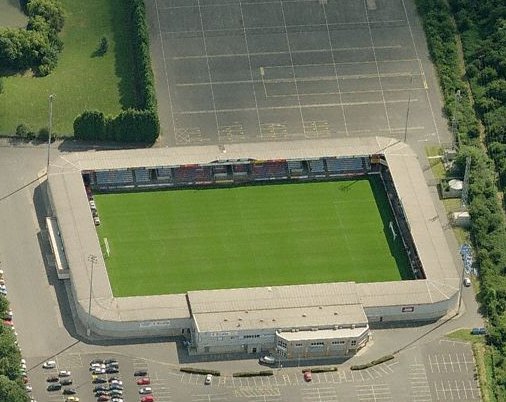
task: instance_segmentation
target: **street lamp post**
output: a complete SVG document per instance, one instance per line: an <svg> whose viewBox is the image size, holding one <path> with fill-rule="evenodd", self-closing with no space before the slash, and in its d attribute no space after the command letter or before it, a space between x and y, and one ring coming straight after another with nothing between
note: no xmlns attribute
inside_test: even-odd
<svg viewBox="0 0 506 402"><path fill-rule="evenodd" d="M55 95L51 94L48 99L49 101L49 116L48 133L48 137L47 158L47 169L46 171L48 172L50 160L51 136L52 138L52 120L53 106L53 102Z"/></svg>
<svg viewBox="0 0 506 402"><path fill-rule="evenodd" d="M91 309L92 293L93 279L94 267L98 260L97 256L93 255L89 255L87 260L91 262L90 287L89 292L88 316L86 333L88 337L90 336L91 332L90 326L91 318Z"/></svg>

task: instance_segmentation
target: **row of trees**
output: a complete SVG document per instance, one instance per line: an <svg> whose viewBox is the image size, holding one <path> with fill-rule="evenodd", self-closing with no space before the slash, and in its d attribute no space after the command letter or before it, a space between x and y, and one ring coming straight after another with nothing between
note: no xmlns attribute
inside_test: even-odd
<svg viewBox="0 0 506 402"><path fill-rule="evenodd" d="M23 71L31 68L38 75L43 76L47 75L55 68L58 58L58 54L62 49L63 45L58 36L64 25L64 15L63 10L58 0L27 0L25 9L28 16L28 23L26 29L0 28L0 66L15 71Z"/></svg>
<svg viewBox="0 0 506 402"><path fill-rule="evenodd" d="M506 29L501 32L506 16L506 6L503 0L484 0L480 1L450 0L451 8L445 0L416 0L419 11L422 17L432 58L436 66L445 99L446 112L450 112L458 89L462 97L457 110L458 131L463 145L459 150L458 163L462 170L467 156L472 158L469 190L472 239L477 252L481 282L479 298L489 321L487 340L491 347L493 366L493 391L498 400L506 400L506 223L497 192L495 166L499 172L499 183L503 188L506 181L506 148L504 138L504 113L505 87L503 82L506 71ZM475 111L485 124L487 151L477 139L478 128ZM465 74L459 66L456 36L459 32L463 44L466 69ZM475 104L470 103L469 92L466 88L469 82Z"/></svg>
<svg viewBox="0 0 506 402"><path fill-rule="evenodd" d="M0 401L19 402L25 402L29 401L28 395L24 388L21 376L20 367L21 358L20 351L16 344L16 338L12 329L2 324L0 327ZM4 296L0 296L0 318L6 317L9 306L8 300Z"/></svg>
<svg viewBox="0 0 506 402"><path fill-rule="evenodd" d="M111 141L153 143L159 135L159 124L153 73L151 67L151 60L149 50L149 37L143 0L125 0L123 6L128 8L130 20L128 26L132 47L132 56L134 60L134 65L136 100L135 108L126 110L115 116L105 116L101 111L85 111L74 120L74 134L77 139L88 140L104 140Z"/></svg>

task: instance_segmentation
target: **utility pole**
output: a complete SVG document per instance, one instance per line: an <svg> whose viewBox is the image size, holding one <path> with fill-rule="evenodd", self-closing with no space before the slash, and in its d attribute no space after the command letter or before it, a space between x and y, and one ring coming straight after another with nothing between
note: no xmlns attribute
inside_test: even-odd
<svg viewBox="0 0 506 402"><path fill-rule="evenodd" d="M92 254L88 256L88 261L92 262L91 263L90 285L89 294L88 315L86 333L89 338L91 331L90 327L91 319L91 307L92 295L93 279L94 267L98 260L97 256Z"/></svg>

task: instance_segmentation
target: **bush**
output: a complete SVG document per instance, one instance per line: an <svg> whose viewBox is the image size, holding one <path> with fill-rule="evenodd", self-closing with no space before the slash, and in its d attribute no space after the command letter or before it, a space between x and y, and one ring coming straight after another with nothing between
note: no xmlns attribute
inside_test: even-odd
<svg viewBox="0 0 506 402"><path fill-rule="evenodd" d="M23 123L21 124L19 124L16 128L16 136L22 138L30 139L32 138L34 134L33 132L28 125L27 125Z"/></svg>
<svg viewBox="0 0 506 402"><path fill-rule="evenodd" d="M302 369L303 374L304 373L308 371L313 373L332 372L338 371L338 367L334 366L324 366L322 367L317 367L309 369L309 368Z"/></svg>

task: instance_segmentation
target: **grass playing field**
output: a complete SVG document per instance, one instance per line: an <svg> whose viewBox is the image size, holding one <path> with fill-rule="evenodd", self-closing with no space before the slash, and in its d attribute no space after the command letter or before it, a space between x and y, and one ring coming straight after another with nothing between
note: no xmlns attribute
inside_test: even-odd
<svg viewBox="0 0 506 402"><path fill-rule="evenodd" d="M408 279L408 263L399 238L394 242L391 230L388 225L392 218L381 183L374 178L349 181L247 186L215 189L183 190L96 195L95 199L102 223L98 230L101 244L106 237L110 248L110 256L106 261L113 292L117 296L126 296L182 293L188 290L299 284L345 281L368 282Z"/></svg>

